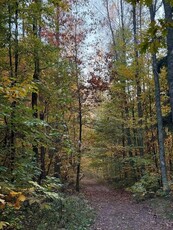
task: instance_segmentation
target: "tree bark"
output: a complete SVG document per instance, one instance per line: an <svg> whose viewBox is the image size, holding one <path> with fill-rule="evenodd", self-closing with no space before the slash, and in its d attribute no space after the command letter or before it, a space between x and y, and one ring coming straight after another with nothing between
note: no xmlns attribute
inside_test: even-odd
<svg viewBox="0 0 173 230"><path fill-rule="evenodd" d="M169 89L170 104L171 108L171 112L172 124L173 122L173 29L172 25L173 21L172 17L172 6L169 1L165 0L163 0L165 15L166 23L168 24L167 31L167 74Z"/></svg>
<svg viewBox="0 0 173 230"><path fill-rule="evenodd" d="M115 57L115 58L113 59L118 60L118 55L116 49L116 42L114 32L111 21L109 9L109 0L107 0L105 1L106 5L107 16L108 18L109 26L112 37L113 44L114 48L113 46Z"/></svg>
<svg viewBox="0 0 173 230"><path fill-rule="evenodd" d="M164 137L163 124L161 107L160 90L159 73L158 75L157 68L157 61L156 54L152 54L152 62L154 78L155 88L155 93L156 111L157 116L158 134L158 139L159 151L160 165L162 182L164 191L169 192L170 190L167 177L167 171L165 157ZM153 5L151 5L149 9L150 9L150 14L151 22L154 22L155 20L155 9ZM153 41L154 43L154 39L153 37Z"/></svg>
<svg viewBox="0 0 173 230"><path fill-rule="evenodd" d="M78 85L78 102L79 108L78 106L79 112L79 132L78 147L78 152L77 167L76 185L76 191L79 191L80 189L80 173L81 169L80 171L81 167L81 152L82 136L82 105L81 100L80 89Z"/></svg>
<svg viewBox="0 0 173 230"><path fill-rule="evenodd" d="M139 150L141 158L144 154L144 150L143 137L143 132L142 123L143 113L141 99L141 92L142 94L140 78L139 73L139 53L137 49L138 42L137 41L137 31L136 14L136 5L133 5L133 26L134 44L135 62L135 76L136 80L137 94L137 103L138 119L138 125L139 125L137 133L138 133L138 138L137 136Z"/></svg>
<svg viewBox="0 0 173 230"><path fill-rule="evenodd" d="M40 149L40 165L41 171L39 179L39 183L41 184L42 180L46 178L46 173L45 158L46 150L44 146L41 146ZM43 113L45 112L41 112L40 115L40 120L44 121L45 114Z"/></svg>
<svg viewBox="0 0 173 230"><path fill-rule="evenodd" d="M16 82L18 75L18 63L19 59L18 48L18 10L19 6L18 5L18 1L16 1L13 6L9 3L8 7L9 19L9 58L10 70L11 86L12 88L16 83ZM11 104L11 115L10 134L10 161L11 173L13 172L14 168L16 154L15 139L15 121L14 123L15 117L15 113L16 103L15 98ZM12 58L13 60L12 51L12 44L11 46L12 36L12 9L14 9L14 29L15 27L14 34L14 74L13 71L13 63ZM12 183L14 179L12 175Z"/></svg>
<svg viewBox="0 0 173 230"><path fill-rule="evenodd" d="M77 88L78 106L78 112L79 122L78 141L77 163L76 180L76 191L78 191L79 193L80 187L80 180L81 162L81 158L82 150L81 152L82 142L82 109L81 94L79 74L78 65L77 59L78 59L77 35L77 25L75 22L75 69ZM76 15L78 11L77 8L77 2L76 4ZM77 19L77 14L76 17Z"/></svg>
<svg viewBox="0 0 173 230"><path fill-rule="evenodd" d="M38 51L38 49L35 45L34 52L34 69L33 80L34 82L38 82L39 81L40 73L40 63ZM33 116L34 118L38 118L38 112L37 108L38 104L38 93L36 92L32 92L32 101L31 101L33 112ZM39 34L40 28L39 30L38 20L36 15L34 15L33 18L33 34L35 38L38 38L40 33ZM38 148L38 147L35 143L33 146L33 152L35 153L35 157L38 164L39 153ZM35 0L35 3L40 3L40 0Z"/></svg>

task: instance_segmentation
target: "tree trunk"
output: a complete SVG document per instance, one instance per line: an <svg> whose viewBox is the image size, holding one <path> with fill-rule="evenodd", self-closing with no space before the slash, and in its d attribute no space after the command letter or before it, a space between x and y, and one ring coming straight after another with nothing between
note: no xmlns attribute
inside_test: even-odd
<svg viewBox="0 0 173 230"><path fill-rule="evenodd" d="M169 192L170 190L167 177L167 171L165 157L164 137L163 125L162 116L161 106L160 91L159 75L157 71L157 63L156 54L152 54L152 62L154 78L155 88L155 92L156 110L157 117L158 133L158 141L159 149L160 165L162 182L164 191ZM150 14L151 22L154 22L155 20L155 10L153 5L151 5L150 8ZM154 42L154 37L153 40Z"/></svg>
<svg viewBox="0 0 173 230"><path fill-rule="evenodd" d="M8 40L9 50L8 48L9 59L10 73L10 77L13 78L13 67L12 52L12 46L11 42L12 32L12 20L11 16L12 18L11 6L9 2L8 9L9 18L8 21L8 31L9 29L8 33L9 31Z"/></svg>
<svg viewBox="0 0 173 230"><path fill-rule="evenodd" d="M9 18L9 54L10 72L10 77L12 82L11 84L12 88L16 83L17 78L18 74L18 63L19 59L18 50L18 2L17 0L14 4L14 29L15 27L14 34L14 75L13 72L13 65L12 58L13 60L12 53L11 39L12 35L12 14L11 9L12 7L9 2L8 8ZM15 121L14 123L15 115L16 101L14 100L11 104L11 115L10 134L10 162L11 174L14 169L15 158L16 156L15 137ZM12 175L12 177L12 182L14 179Z"/></svg>
<svg viewBox="0 0 173 230"><path fill-rule="evenodd" d="M40 149L40 160L41 168L40 166L41 170L41 171L39 179L39 182L41 185L41 181L46 178L46 173L45 158L46 150L44 146L41 146ZM41 113L40 114L40 120L44 121L44 112L43 112Z"/></svg>
<svg viewBox="0 0 173 230"><path fill-rule="evenodd" d="M169 88L170 104L171 108L171 112L172 124L173 122L173 29L172 25L173 21L172 16L172 5L169 1L163 0L165 15L166 22L168 23L167 34L167 75Z"/></svg>
<svg viewBox="0 0 173 230"><path fill-rule="evenodd" d="M75 22L75 57L75 75L77 87L77 91L78 107L78 116L79 120L78 125L79 126L78 133L78 138L77 161L76 178L76 191L78 191L79 193L80 187L80 181L81 163L81 158L82 150L81 152L82 142L82 107L81 96L80 81L79 77L78 60L78 51L77 34L77 22ZM77 1L76 3L76 20L77 18L78 11L77 6Z"/></svg>
<svg viewBox="0 0 173 230"><path fill-rule="evenodd" d="M78 85L78 101L79 109L78 107L79 111L79 133L78 148L78 152L77 167L76 185L76 191L79 191L80 189L80 175L81 159L81 152L82 136L82 107L81 100L80 89Z"/></svg>
<svg viewBox="0 0 173 230"><path fill-rule="evenodd" d="M133 26L134 44L135 62L135 76L136 80L137 94L137 103L138 119L138 129L137 134L138 132L138 136L137 138L140 155L142 157L144 154L143 134L142 122L143 114L141 99L141 94L142 90L141 89L141 85L139 73L139 54L137 48L138 43L137 42L137 31L136 14L136 5L133 5Z"/></svg>
<svg viewBox="0 0 173 230"><path fill-rule="evenodd" d="M123 2L124 1L120 0L120 5L121 21L122 37L123 44L122 57L122 62L125 66L126 64L126 41L125 32L124 19L124 15ZM131 148L132 144L130 128L127 127L125 130L126 135L127 139L128 153L131 158L133 155ZM125 115L124 120L128 120L129 116L129 111L126 92L126 87L123 88L125 97L124 100L124 105ZM125 87L126 84L126 81L124 80L123 79L122 83Z"/></svg>
<svg viewBox="0 0 173 230"><path fill-rule="evenodd" d="M114 34L114 32L111 21L109 9L109 0L107 0L105 1L106 5L107 16L108 18L109 26L112 37L113 44L114 48L113 46L115 56L114 59L117 60L118 60L118 55L116 49L116 42Z"/></svg>
<svg viewBox="0 0 173 230"><path fill-rule="evenodd" d="M33 80L34 82L38 82L39 81L40 73L40 62L39 58L38 49L35 45L34 52L34 69ZM38 118L38 112L37 108L38 104L38 94L36 92L32 92L32 99L31 104L32 102L33 116L34 118ZM39 33L40 29L39 30L38 20L36 16L34 16L33 19L33 34L35 38L37 38L39 37ZM35 153L35 157L38 164L39 158L39 154L38 147L35 143L35 145L33 145L33 152ZM40 3L40 0L35 0L35 3Z"/></svg>

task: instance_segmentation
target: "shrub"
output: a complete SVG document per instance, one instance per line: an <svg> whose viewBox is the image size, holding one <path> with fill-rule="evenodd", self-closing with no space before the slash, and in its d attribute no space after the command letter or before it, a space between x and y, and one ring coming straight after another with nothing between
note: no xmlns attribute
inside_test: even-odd
<svg viewBox="0 0 173 230"><path fill-rule="evenodd" d="M59 229L78 230L83 230L88 229L92 221L93 217L93 212L90 207L84 199L74 196L69 196L65 195L60 192L61 188L60 182L55 178L49 178L43 182L43 186L41 186L35 182L30 182L32 187L28 189L23 191L23 193L19 192L9 192L16 196L7 203L4 197L5 206L1 209L0 226L3 225L0 229L7 230L28 230L32 229L39 230L55 230ZM6 197L10 197L7 194ZM18 204L18 206L15 205Z"/></svg>
<svg viewBox="0 0 173 230"><path fill-rule="evenodd" d="M159 179L160 179L158 175L156 174L151 174L147 173L137 182L129 189L133 194L136 200L143 200L147 198L153 197L156 193L160 186L159 183Z"/></svg>

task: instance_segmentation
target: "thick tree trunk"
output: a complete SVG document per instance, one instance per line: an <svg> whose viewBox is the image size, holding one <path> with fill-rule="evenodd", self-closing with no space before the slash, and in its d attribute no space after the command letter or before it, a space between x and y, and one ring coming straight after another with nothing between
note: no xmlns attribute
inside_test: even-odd
<svg viewBox="0 0 173 230"><path fill-rule="evenodd" d="M167 192L170 190L167 177L167 171L165 157L164 137L163 125L162 116L161 106L160 91L159 75L157 71L157 63L156 54L152 54L152 62L154 78L155 88L155 92L156 110L157 117L158 131L158 139L159 149L160 165L162 182L163 186L163 190ZM151 22L155 21L155 11L153 5L151 5L150 8L150 14Z"/></svg>
<svg viewBox="0 0 173 230"><path fill-rule="evenodd" d="M172 4L170 4L170 2L166 0L163 0L165 15L166 22L168 23L167 34L167 75L169 88L170 104L171 108L171 112L172 124L173 122L173 29L172 25L173 21L172 8Z"/></svg>
<svg viewBox="0 0 173 230"><path fill-rule="evenodd" d="M160 90L159 77L157 71L157 65L156 54L152 55L153 68L155 87L155 91L156 109L157 118L158 130L158 139L159 149L160 163L161 173L163 188L165 191L169 191L169 188L167 176L167 172L166 165L165 156L164 139L163 123L162 119L162 115L160 97Z"/></svg>

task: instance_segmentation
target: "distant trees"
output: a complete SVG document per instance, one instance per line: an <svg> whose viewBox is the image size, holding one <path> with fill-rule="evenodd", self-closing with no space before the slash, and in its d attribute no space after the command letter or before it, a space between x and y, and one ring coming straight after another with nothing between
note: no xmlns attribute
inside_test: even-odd
<svg viewBox="0 0 173 230"><path fill-rule="evenodd" d="M142 182L144 178L149 180L153 175L157 178L161 178L164 191L169 191L168 179L172 176L172 168L169 162L172 157L172 153L173 149L168 148L167 141L171 139L172 134L170 129L164 129L163 124L164 117L168 117L171 107L166 101L169 96L171 101L171 93L167 96L167 90L166 73L164 67L171 69L172 58L170 52L172 44L171 35L172 30L170 24L172 17L169 12L170 8L170 3L164 3L165 13L165 18L158 19L154 18L161 4L156 1L152 3L147 1L141 3L130 0L130 4L125 1L109 1L105 0L104 4L107 15L107 21L112 39L110 52L112 53L112 63L109 67L111 80L110 93L111 100L104 103L102 113L96 123L96 133L100 139L105 152L100 153L102 157L102 162L98 160L103 168L104 176L128 183ZM169 60L163 66L160 61L162 56L160 53L161 48L164 52L168 51ZM171 92L171 70L168 70L168 78L169 92ZM146 15L150 10L151 21ZM167 37L167 48L165 48L165 41ZM158 128L156 130L156 124L158 124ZM99 144L95 145L99 148Z"/></svg>

